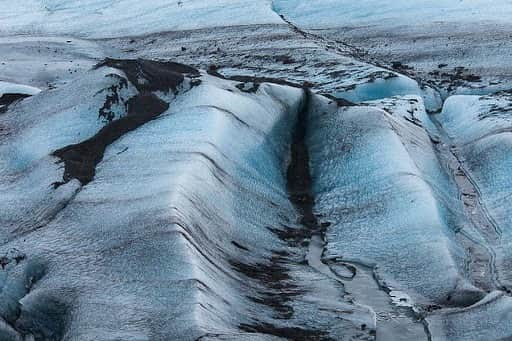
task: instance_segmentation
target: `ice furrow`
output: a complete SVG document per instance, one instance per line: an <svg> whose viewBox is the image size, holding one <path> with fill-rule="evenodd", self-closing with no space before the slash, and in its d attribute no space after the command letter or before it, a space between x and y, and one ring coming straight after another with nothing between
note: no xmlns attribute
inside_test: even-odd
<svg viewBox="0 0 512 341"><path fill-rule="evenodd" d="M349 44L339 41L340 42L328 41L323 37L307 31L302 29L291 21L290 19L286 18L284 14L280 13L276 8L274 1L272 1L271 7L274 12L295 32L307 39L314 41L327 48L336 50L339 53L344 55L349 54L358 59L363 60L366 53L362 50L355 47ZM344 46L339 48L339 45Z"/></svg>
<svg viewBox="0 0 512 341"><path fill-rule="evenodd" d="M304 257L310 267L327 278L341 284L342 288L344 289L343 277L333 271L328 264L324 263L323 254L326 248L325 229L330 224L320 223L313 211L314 203L314 199L312 189L312 181L310 171L310 163L308 147L306 141L309 117L308 116L311 109L310 102L312 94L308 88L304 88L304 100L301 108L298 114L297 121L292 138L291 151L291 159L287 171L287 187L290 199L301 216L300 222L304 229L304 236L306 241L308 241L307 251ZM368 337L373 338L376 333L375 319L373 310L368 306L359 305L358 309L365 310L370 317L370 324L366 323L362 324L361 328L363 332L368 333ZM333 300L340 300L342 297L332 297Z"/></svg>

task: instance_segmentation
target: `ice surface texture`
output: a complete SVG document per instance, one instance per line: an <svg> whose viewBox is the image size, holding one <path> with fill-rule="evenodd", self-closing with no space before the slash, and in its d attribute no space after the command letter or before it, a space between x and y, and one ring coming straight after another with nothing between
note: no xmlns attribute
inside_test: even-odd
<svg viewBox="0 0 512 341"><path fill-rule="evenodd" d="M408 292L418 304L427 299L439 304L469 305L483 295L460 275L462 263L461 251L454 242L455 236L448 223L443 204L436 195L443 196L443 179L429 138L425 131L413 123L404 120L399 110L392 115L382 110L365 107L344 107L330 112L319 111L310 119L311 133L309 140L310 152L312 156L314 185L318 213L328 218L332 223L328 233L328 245L326 257L358 262L378 267L378 272L387 286L399 289L408 288ZM436 194L436 186L441 187Z"/></svg>
<svg viewBox="0 0 512 341"><path fill-rule="evenodd" d="M0 7L0 340L491 340L512 338L510 291L511 272L509 198L511 192L509 147L511 99L510 89L510 2L462 1L257 1L87 1L25 1Z"/></svg>
<svg viewBox="0 0 512 341"><path fill-rule="evenodd" d="M512 4L507 0L489 1L484 0L470 1L430 0L408 1L393 1L371 0L364 1L336 0L304 1L296 0L274 0L273 5L274 10L299 27L332 42L340 42L364 50L364 58L420 79L448 93L473 93L492 92L504 89L510 89L512 72L510 66L512 62L510 34L511 30Z"/></svg>
<svg viewBox="0 0 512 341"><path fill-rule="evenodd" d="M40 0L31 0L18 3L14 2L0 9L0 22L2 29L0 35L16 33L47 35L70 35L97 38L105 38L123 36L136 36L160 32L211 27L259 24L275 24L281 22L277 14L272 11L269 0L216 0L207 2L200 0L187 1L171 0L161 0L153 1L149 4L135 0L109 1L86 0L76 1L52 0L48 1Z"/></svg>
<svg viewBox="0 0 512 341"><path fill-rule="evenodd" d="M445 104L443 111L439 117L458 152L470 176L477 186L482 203L491 219L492 226L489 227L495 231L496 237L493 243L497 249L497 256L498 278L505 287L510 287L512 279L510 268L512 261L512 254L510 254L512 221L510 215L510 204L509 199L512 182L510 171L512 164L510 149L512 141L512 96L506 92L487 96L452 96Z"/></svg>
<svg viewBox="0 0 512 341"><path fill-rule="evenodd" d="M85 140L130 116L130 99L153 87L148 72L142 61L135 61L135 70L144 69L131 83L121 70L104 66L89 72L87 76L40 99L49 101L45 124L32 125L29 117L41 113L37 96L27 100L1 118L8 131L2 142L3 178L2 235L5 264L2 269L2 318L6 323L3 333L17 335L32 335L37 339L101 340L128 339L195 339L202 336L223 335L233 338L269 337L284 334L328 336L370 333L374 329L373 312L342 299L343 287L299 263L305 249L299 246L291 247L273 231L292 231L301 228L296 222L297 214L287 198L285 172L292 129L304 95L302 89L262 83L255 93L246 93L236 87L238 83L207 76L183 80L175 89L158 90L154 93L169 105L169 109L108 145L90 184L71 178L61 183L63 166L51 151ZM100 115L114 90L119 100L110 107L112 114L110 122ZM331 329L337 314L333 311L347 311L347 321ZM65 92L82 88L89 101ZM53 137L47 127L50 123L59 126L58 136ZM339 302L329 300L332 294L339 297ZM38 142L37 137L48 139L46 143ZM14 260L13 252L23 255ZM22 113L26 120L15 119ZM324 308L325 313L311 314ZM362 333L360 324L368 326Z"/></svg>

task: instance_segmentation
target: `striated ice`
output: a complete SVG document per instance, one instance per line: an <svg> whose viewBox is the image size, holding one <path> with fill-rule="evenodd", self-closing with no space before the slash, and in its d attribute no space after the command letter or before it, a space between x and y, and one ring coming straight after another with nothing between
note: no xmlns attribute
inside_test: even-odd
<svg viewBox="0 0 512 341"><path fill-rule="evenodd" d="M332 224L327 233L327 257L337 257L344 261L360 262L378 267L378 271L386 285L408 293L415 303L429 303L465 305L470 304L482 297L482 293L464 278L463 263L463 251L456 242L455 232L451 229L442 200L446 193L443 187L435 188L433 182L444 181L429 138L421 128L397 115L393 116L384 111L363 106L317 109L309 122L313 128L309 140L317 213L328 218ZM326 145L320 142L326 137L335 143ZM411 146L405 139L409 137L416 140ZM316 103L315 107L322 108L322 103Z"/></svg>
<svg viewBox="0 0 512 341"><path fill-rule="evenodd" d="M509 197L512 184L510 173L512 162L510 155L510 148L512 144L512 100L509 93L499 93L494 95L484 96L452 96L446 101L442 113L438 115L438 119L443 125L462 160L462 164L477 187L482 204L489 219L490 224L489 229L494 231L495 239L492 243L496 247L498 274L498 278L502 285L509 287L512 283L512 278L509 271L512 260L510 249L512 238Z"/></svg>

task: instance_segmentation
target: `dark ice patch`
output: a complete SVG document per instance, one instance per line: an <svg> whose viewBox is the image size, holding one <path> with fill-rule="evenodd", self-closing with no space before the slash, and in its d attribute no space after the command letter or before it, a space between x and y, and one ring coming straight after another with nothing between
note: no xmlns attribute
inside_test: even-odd
<svg viewBox="0 0 512 341"><path fill-rule="evenodd" d="M178 63L167 61L157 61L140 59L126 60L107 58L96 66L96 68L106 66L116 68L123 71L128 79L140 92L167 91L171 89L176 92L178 86L183 82L186 76L193 78L201 76L198 70L190 66Z"/></svg>
<svg viewBox="0 0 512 341"><path fill-rule="evenodd" d="M305 99L297 118L297 122L292 136L291 153L291 160L287 170L287 188L290 200L302 216L301 224L313 232L318 231L322 229L316 217L313 213L314 199L312 193L312 181L309 166L309 156L308 149L305 142L307 126L309 99L311 95L309 90L305 88Z"/></svg>
<svg viewBox="0 0 512 341"><path fill-rule="evenodd" d="M64 300L67 298L59 296L63 293L38 292L34 295L31 295L24 298L21 308L20 315L15 324L15 328L21 332L21 334L33 336L35 341L57 340L61 340L65 333L69 324L70 312L70 308Z"/></svg>
<svg viewBox="0 0 512 341"><path fill-rule="evenodd" d="M112 112L112 106L116 105L120 103L120 98L119 91L124 88L128 88L128 84L126 79L120 77L118 84L114 84L106 89L107 93L105 101L103 105L98 112L98 117L104 119L108 122L112 122L116 115ZM114 74L110 76L115 76Z"/></svg>
<svg viewBox="0 0 512 341"><path fill-rule="evenodd" d="M10 105L25 98L29 97L32 95L13 93L7 93L0 96L0 114L5 113Z"/></svg>
<svg viewBox="0 0 512 341"><path fill-rule="evenodd" d="M253 87L256 87L256 91L259 85L263 83L269 83L288 86L296 88L302 88L305 86L300 84L291 82L280 78L263 77L240 75L227 76L223 75L218 71L219 67L215 65L210 65L207 71L208 74L226 80L237 81L241 83L253 83Z"/></svg>

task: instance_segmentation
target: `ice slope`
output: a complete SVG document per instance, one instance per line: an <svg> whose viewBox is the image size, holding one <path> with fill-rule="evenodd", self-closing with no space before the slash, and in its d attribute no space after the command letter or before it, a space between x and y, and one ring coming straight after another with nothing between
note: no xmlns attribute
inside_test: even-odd
<svg viewBox="0 0 512 341"><path fill-rule="evenodd" d="M324 257L331 260L365 265L375 269L382 286L405 292L419 305L433 304L463 306L471 305L483 297L483 292L472 285L464 266L465 254L457 240L453 222L458 219L449 213L460 209L456 202L447 198L456 197L456 191L439 163L430 139L422 126L422 122L428 119L419 97L393 99L398 104L396 108L376 109L381 104L371 103L367 106L333 108L321 103L314 103L314 113L309 121L312 133L308 136L316 201L315 212L331 223L326 232L327 245ZM411 101L420 109L416 112L406 110Z"/></svg>
<svg viewBox="0 0 512 341"><path fill-rule="evenodd" d="M442 311L433 314L427 319L432 332L432 340L451 340L455 341L470 340L508 340L512 335L509 322L512 315L512 301L510 297L502 293L496 292L492 292L486 296L486 298L472 306L467 308Z"/></svg>
<svg viewBox="0 0 512 341"><path fill-rule="evenodd" d="M510 267L512 263L512 254L510 254L512 221L510 215L509 195L512 184L510 177L510 169L512 162L510 155L511 138L512 98L508 92L485 96L453 96L447 100L441 114L437 117L445 129L465 168L478 189L481 201L486 210L492 225L488 228L493 232L490 236L490 242L496 249L497 256L498 278L505 287L510 288L511 282Z"/></svg>
<svg viewBox="0 0 512 341"><path fill-rule="evenodd" d="M486 170L473 170L465 152L480 149L473 146L464 147L463 139L479 141L471 132L486 136L492 121L505 129L506 124L483 110L493 108L495 115L505 117L509 104L507 94L479 98L453 97L448 100L438 121L428 116L419 96L392 97L363 103L358 106L337 105L335 101L316 97L311 104L308 138L316 215L327 225L322 260L334 272L342 274L348 263L353 267L354 277L344 281L347 293L357 302L368 304L376 313L376 340L484 340L507 339L512 333L508 319L512 310L508 286L509 260L507 231L497 237L488 234L492 227L481 224L495 221L499 229L507 229L505 200L501 196L502 214L497 214L493 207L487 207L486 182L479 178L483 175L497 182L489 192L496 196L510 192L499 156L493 161L485 159ZM482 212L464 197L475 195L461 178L461 168L466 166L469 172L465 174L475 185L491 216L489 220L476 217ZM461 153L445 151L444 125ZM478 112L490 120L481 123L474 119ZM427 335L416 325L422 319ZM497 154L486 152L492 159ZM479 157L474 157L473 162L480 162ZM461 161L451 159L460 155ZM409 312L403 307L412 307Z"/></svg>
<svg viewBox="0 0 512 341"><path fill-rule="evenodd" d="M130 100L155 87L151 67L167 64L110 61L118 69L105 66L92 70L69 85L45 91L10 108L0 119L7 132L2 137L2 193L7 194L0 203L2 211L0 293L0 335L12 341L32 336L36 339L93 340L243 339L277 339L281 336L339 339L348 335L370 340L376 328L373 312L344 298L343 286L303 263L307 247L283 237L303 233L297 213L288 198L285 178L291 135L304 95L303 89L261 83L254 92L246 92L237 87L241 83L204 75L194 81L186 78L176 90L157 90L152 92L169 105L169 109L108 145L91 182L84 184L74 178L56 187L51 184L62 181L64 168L52 154L54 150L92 138L132 115ZM112 121L106 121L98 114L114 92L118 94L118 102L111 104ZM143 73L131 74L130 64ZM18 224L23 219L32 225Z"/></svg>
<svg viewBox="0 0 512 341"><path fill-rule="evenodd" d="M55 190L51 189L51 184L60 178L62 171L49 154L62 146L78 142L93 135L110 120L124 116L126 112L124 103L136 91L120 75L117 69L103 69L90 72L83 78L72 83L66 88L46 91L37 96L26 99L14 106L0 117L1 134L0 139L0 171L2 175L0 182L4 200L0 216L1 229L0 240L5 241L13 231L24 232L45 224L74 194L77 188L74 182ZM109 96L117 96L117 101L113 101L108 107L103 106ZM30 200L26 199L30 192Z"/></svg>
<svg viewBox="0 0 512 341"><path fill-rule="evenodd" d="M70 80L92 68L96 63L112 51L110 48L99 46L96 42L65 37L31 36L16 36L0 37L0 80L9 82L30 85L41 89L48 88L53 88Z"/></svg>
<svg viewBox="0 0 512 341"><path fill-rule="evenodd" d="M216 0L212 1L192 0L182 1L172 0L142 1L133 0L111 1L85 0L75 1L53 0L30 0L21 2L10 2L8 6L0 6L0 36L19 34L42 35L58 35L94 38L103 38L123 36L137 36L151 33L222 26L229 26L259 24L272 24L281 23L280 18L272 11L269 0Z"/></svg>
<svg viewBox="0 0 512 341"><path fill-rule="evenodd" d="M509 263L507 148L509 95L451 97L440 116L426 115L443 107L441 98L453 93L485 93L510 86L509 2L456 2L236 1L86 1L28 1L0 7L0 80L25 95L0 107L0 339L70 339L281 339L428 340L487 340L510 337ZM288 171L293 133L307 116L306 133L317 225L309 229L290 199ZM193 78L187 77L174 91L169 86L147 90L159 78L152 68L157 62L131 61L142 70L134 73L121 61L95 68L104 58L174 60L209 71ZM102 144L97 135L109 142L96 160Z"/></svg>

